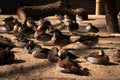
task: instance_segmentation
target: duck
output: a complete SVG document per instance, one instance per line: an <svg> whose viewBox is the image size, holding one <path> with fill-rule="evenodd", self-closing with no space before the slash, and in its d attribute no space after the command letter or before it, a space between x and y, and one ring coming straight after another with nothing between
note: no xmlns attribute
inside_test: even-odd
<svg viewBox="0 0 120 80"><path fill-rule="evenodd" d="M70 36L66 35L63 34L60 30L56 29L55 28L53 35L51 39L51 43L56 46L59 46L60 49L63 49L61 48L67 45L70 44Z"/></svg>
<svg viewBox="0 0 120 80"><path fill-rule="evenodd" d="M32 54L32 52L36 49L36 45L37 45L34 41L30 40L26 46L24 48L25 53Z"/></svg>
<svg viewBox="0 0 120 80"><path fill-rule="evenodd" d="M59 51L57 47L52 47L50 53L48 55L48 57L47 57L50 62L57 62L59 58L58 54L58 50Z"/></svg>
<svg viewBox="0 0 120 80"><path fill-rule="evenodd" d="M67 28L68 26L68 31L72 33L75 32L79 29L79 24L75 21L73 21L71 20L68 25Z"/></svg>
<svg viewBox="0 0 120 80"><path fill-rule="evenodd" d="M82 23L82 19L83 20L82 18L83 17L77 14L76 15L76 20L78 23Z"/></svg>
<svg viewBox="0 0 120 80"><path fill-rule="evenodd" d="M94 46L98 43L99 39L99 36L95 35L96 36L80 36L80 38L75 41L81 42L81 43L89 48L93 47Z"/></svg>
<svg viewBox="0 0 120 80"><path fill-rule="evenodd" d="M14 19L16 19L12 16L10 16L6 18L3 20L5 22L4 26L6 27L7 31L11 31L13 29L14 23Z"/></svg>
<svg viewBox="0 0 120 80"><path fill-rule="evenodd" d="M38 26L34 20L33 21L32 17L27 17L27 20L26 25L31 28L38 27Z"/></svg>
<svg viewBox="0 0 120 80"><path fill-rule="evenodd" d="M61 21L61 22L54 25L55 27L55 29L57 29L61 31L66 29L67 27L64 22Z"/></svg>
<svg viewBox="0 0 120 80"><path fill-rule="evenodd" d="M88 23L86 27L86 32L91 32L95 33L99 32L99 29L91 23Z"/></svg>
<svg viewBox="0 0 120 80"><path fill-rule="evenodd" d="M57 67L60 72L64 73L77 74L81 74L82 70L81 68L82 68L78 63L78 62L74 60L69 58L69 57L61 55L60 57L59 55L58 66L59 67Z"/></svg>
<svg viewBox="0 0 120 80"><path fill-rule="evenodd" d="M38 24L37 31L39 31L41 33L46 33L46 31L50 28L48 27L52 26L50 21L44 19L40 19L39 22L39 26Z"/></svg>
<svg viewBox="0 0 120 80"><path fill-rule="evenodd" d="M14 35L13 33L14 39L14 40L19 41L24 37L25 39L26 37L24 34L20 33L15 33Z"/></svg>
<svg viewBox="0 0 120 80"><path fill-rule="evenodd" d="M111 58L112 58L113 62L116 62L120 63L120 50L118 49L117 49L114 54L113 54Z"/></svg>
<svg viewBox="0 0 120 80"><path fill-rule="evenodd" d="M100 64L105 65L109 64L109 60L110 60L109 56L105 54L106 53L102 50L94 52L93 52L89 54L84 56L85 59L91 63L96 64Z"/></svg>
<svg viewBox="0 0 120 80"><path fill-rule="evenodd" d="M12 49L16 47L16 46L13 41L9 38L8 37L0 36L0 48L4 49L8 48Z"/></svg>
<svg viewBox="0 0 120 80"><path fill-rule="evenodd" d="M48 55L49 54L51 50L47 48L43 48L39 45L37 45L35 49L32 53L32 55L34 58L43 59L47 59Z"/></svg>
<svg viewBox="0 0 120 80"><path fill-rule="evenodd" d="M71 22L72 18L71 20L70 16L66 15L64 15L64 19L65 25L67 25Z"/></svg>
<svg viewBox="0 0 120 80"><path fill-rule="evenodd" d="M34 34L34 38L39 41L41 41L43 44L44 46L46 42L51 40L52 37L53 36L47 33L40 33L37 29Z"/></svg>
<svg viewBox="0 0 120 80"><path fill-rule="evenodd" d="M80 57L70 52L66 49L61 49L60 51L59 49L58 55L61 56L65 56L69 57L69 58L74 60L79 58Z"/></svg>
<svg viewBox="0 0 120 80"><path fill-rule="evenodd" d="M17 40L16 45L17 47L22 48L23 48L28 45L28 44L30 40L27 38L23 36L19 36L16 40Z"/></svg>
<svg viewBox="0 0 120 80"><path fill-rule="evenodd" d="M22 26L18 28L18 33L22 33L22 34L26 35L27 39L28 38L34 37L33 36L35 32L35 30L34 29L29 27L25 25L22 25Z"/></svg>
<svg viewBox="0 0 120 80"><path fill-rule="evenodd" d="M22 23L21 23L16 19L15 18L14 23L15 23L13 27L13 31L14 33L18 33L19 26L20 28L22 25Z"/></svg>
<svg viewBox="0 0 120 80"><path fill-rule="evenodd" d="M14 62L15 58L15 55L13 51L10 51L12 50L8 47L5 49L1 49L0 47L0 65L10 64Z"/></svg>

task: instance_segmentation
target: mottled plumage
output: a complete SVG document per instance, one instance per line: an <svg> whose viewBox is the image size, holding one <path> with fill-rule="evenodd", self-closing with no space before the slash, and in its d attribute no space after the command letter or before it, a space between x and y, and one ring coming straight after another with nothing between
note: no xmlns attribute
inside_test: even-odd
<svg viewBox="0 0 120 80"><path fill-rule="evenodd" d="M115 63L116 62L120 63L120 50L116 50L114 54L113 52L112 59Z"/></svg>
<svg viewBox="0 0 120 80"><path fill-rule="evenodd" d="M36 43L32 42L34 41L29 41L29 43L24 47L24 51L29 54L33 54L31 53L35 50L36 46Z"/></svg>
<svg viewBox="0 0 120 80"><path fill-rule="evenodd" d="M59 58L58 54L58 50L59 51L57 47L52 47L50 53L48 55L48 57L47 57L50 62L57 62Z"/></svg>
<svg viewBox="0 0 120 80"><path fill-rule="evenodd" d="M56 29L55 28L52 39L51 38L51 42L56 46L59 46L61 48L69 44L70 44L70 36L62 34L62 32Z"/></svg>
<svg viewBox="0 0 120 80"><path fill-rule="evenodd" d="M34 38L39 41L42 41L45 46L45 42L50 41L52 37L52 35L45 33L38 33L40 32L36 30L35 35L34 33Z"/></svg>
<svg viewBox="0 0 120 80"><path fill-rule="evenodd" d="M47 58L49 53L50 53L50 49L44 48L42 48L39 44L38 47L37 45L35 49L32 53L33 57L41 59L46 59Z"/></svg>

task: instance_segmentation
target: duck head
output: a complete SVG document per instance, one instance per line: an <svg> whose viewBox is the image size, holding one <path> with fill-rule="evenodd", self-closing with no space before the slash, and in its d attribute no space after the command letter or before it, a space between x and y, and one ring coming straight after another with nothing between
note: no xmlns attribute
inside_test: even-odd
<svg viewBox="0 0 120 80"><path fill-rule="evenodd" d="M57 54L59 50L58 49L57 47L52 47L51 50L53 52L56 54Z"/></svg>
<svg viewBox="0 0 120 80"><path fill-rule="evenodd" d="M99 53L100 56L104 56L105 54L103 50L100 50Z"/></svg>
<svg viewBox="0 0 120 80"><path fill-rule="evenodd" d="M88 23L86 27L86 30L89 31L92 27L92 23Z"/></svg>
<svg viewBox="0 0 120 80"><path fill-rule="evenodd" d="M60 59L64 59L68 57L67 54L67 50L63 49L62 49L58 52L58 57L59 55Z"/></svg>
<svg viewBox="0 0 120 80"><path fill-rule="evenodd" d="M118 50L120 49L116 50L115 54L113 54L120 58L120 50Z"/></svg>

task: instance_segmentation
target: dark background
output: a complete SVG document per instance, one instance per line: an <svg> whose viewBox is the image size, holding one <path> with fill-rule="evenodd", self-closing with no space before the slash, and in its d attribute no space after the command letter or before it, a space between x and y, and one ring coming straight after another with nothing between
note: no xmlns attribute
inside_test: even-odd
<svg viewBox="0 0 120 80"><path fill-rule="evenodd" d="M17 10L20 6L35 6L42 5L55 2L59 0L0 0L0 7L2 10L2 14L15 14ZM86 11L90 14L95 14L95 1L97 0L69 0L70 2L71 7L74 8L85 8L83 9L88 10ZM117 10L120 11L120 4L119 6L120 0L116 0L116 2ZM63 2L66 0L62 0Z"/></svg>

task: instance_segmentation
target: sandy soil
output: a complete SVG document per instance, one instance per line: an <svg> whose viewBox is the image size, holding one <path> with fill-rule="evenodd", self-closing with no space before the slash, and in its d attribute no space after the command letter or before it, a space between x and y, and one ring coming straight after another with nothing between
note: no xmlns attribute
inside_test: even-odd
<svg viewBox="0 0 120 80"><path fill-rule="evenodd" d="M120 38L101 38L100 37L99 42L94 48L90 49L86 48L85 46L80 43L76 43L72 44L69 45L64 47L64 48L68 49L75 54L79 56L80 56L79 61L82 63L78 63L84 68L87 68L89 71L90 72L85 74L87 75L80 75L68 74L62 73L57 70L57 63L52 63L50 62L46 59L39 59L33 58L31 54L24 53L24 52L22 49L18 48L14 48L13 51L15 51L16 62L12 64L6 65L1 65L0 68L0 80L120 80L120 65L119 63L115 63L113 62L111 57L114 53L115 52L115 48L119 49L120 47ZM110 58L111 65L106 65L108 66L102 65L92 64L88 62L84 59L82 58L85 54L89 54L90 52L99 50L102 49L105 51L105 52ZM100 33L106 33L106 30L107 32L105 25L106 27L105 17L103 16L99 16L89 15L89 19L91 19L92 20L83 21L84 24L91 22L95 25L100 29ZM12 38L14 37L10 34L1 33L0 35L1 35ZM44 47L51 48L51 46L42 46ZM83 25L80 29L84 29ZM54 21L51 17L49 19ZM38 44L40 44L39 42Z"/></svg>

